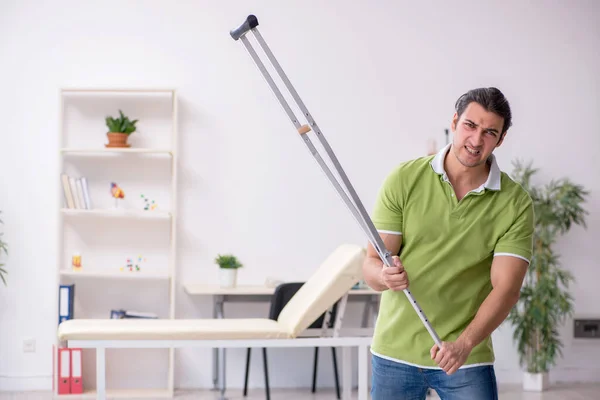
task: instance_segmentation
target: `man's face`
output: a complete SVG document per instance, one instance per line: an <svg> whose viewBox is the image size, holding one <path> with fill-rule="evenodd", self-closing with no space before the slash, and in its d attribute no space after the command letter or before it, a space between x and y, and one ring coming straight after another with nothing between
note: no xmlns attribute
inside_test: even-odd
<svg viewBox="0 0 600 400"><path fill-rule="evenodd" d="M466 107L459 120L455 112L452 123L453 139L453 150L454 154L461 164L467 167L474 167L485 163L488 158L496 147L500 146L504 138L501 135L504 119L500 116L494 113L486 111L481 105L475 102L472 102Z"/></svg>

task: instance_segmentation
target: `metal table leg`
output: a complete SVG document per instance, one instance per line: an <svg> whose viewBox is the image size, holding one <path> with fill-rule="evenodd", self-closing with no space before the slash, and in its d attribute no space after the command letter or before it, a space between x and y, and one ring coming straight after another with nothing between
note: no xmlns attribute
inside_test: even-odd
<svg viewBox="0 0 600 400"><path fill-rule="evenodd" d="M218 348L218 358L220 365L219 371L220 391L220 399L223 400L225 399L226 382L226 348ZM216 304L217 318L222 319L224 318L224 296L216 296Z"/></svg>
<svg viewBox="0 0 600 400"><path fill-rule="evenodd" d="M374 295L373 295L370 302L372 313L373 322L373 327L377 326L376 325L378 314L378 310L379 306L380 296Z"/></svg>
<svg viewBox="0 0 600 400"><path fill-rule="evenodd" d="M371 306L371 300L369 295L369 298L364 302L361 326L362 328L366 328L368 327L368 323Z"/></svg>
<svg viewBox="0 0 600 400"><path fill-rule="evenodd" d="M219 358L218 349L214 348L213 351L213 390L217 390L218 386L219 376L219 370L218 372L219 364ZM213 318L217 318L219 308L217 298L220 296L212 296L213 300Z"/></svg>

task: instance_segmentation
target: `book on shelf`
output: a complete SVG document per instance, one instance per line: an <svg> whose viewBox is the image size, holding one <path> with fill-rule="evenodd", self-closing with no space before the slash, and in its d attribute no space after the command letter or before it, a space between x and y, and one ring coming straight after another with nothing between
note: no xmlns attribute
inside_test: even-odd
<svg viewBox="0 0 600 400"><path fill-rule="evenodd" d="M131 311L127 310L120 309L118 310L111 310L111 319L137 318L154 319L158 319L158 315L154 313L148 312Z"/></svg>
<svg viewBox="0 0 600 400"><path fill-rule="evenodd" d="M75 288L75 284L59 284L58 309L58 324L63 322L74 318L74 304Z"/></svg>
<svg viewBox="0 0 600 400"><path fill-rule="evenodd" d="M70 176L65 173L61 173L61 179L65 204L66 208L73 209L91 209L92 207L89 192L89 188L86 177L76 177Z"/></svg>

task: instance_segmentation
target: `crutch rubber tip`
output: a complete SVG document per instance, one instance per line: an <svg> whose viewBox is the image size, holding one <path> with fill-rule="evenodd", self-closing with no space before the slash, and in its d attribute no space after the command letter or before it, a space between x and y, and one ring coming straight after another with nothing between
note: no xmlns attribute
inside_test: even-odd
<svg viewBox="0 0 600 400"><path fill-rule="evenodd" d="M231 30L230 34L234 40L238 40L242 36L252 29L259 25L258 22L257 17L253 15L249 15L243 23L238 27Z"/></svg>
<svg viewBox="0 0 600 400"><path fill-rule="evenodd" d="M307 125L305 124L298 128L298 133L302 135L303 134L305 134L311 131L311 128Z"/></svg>

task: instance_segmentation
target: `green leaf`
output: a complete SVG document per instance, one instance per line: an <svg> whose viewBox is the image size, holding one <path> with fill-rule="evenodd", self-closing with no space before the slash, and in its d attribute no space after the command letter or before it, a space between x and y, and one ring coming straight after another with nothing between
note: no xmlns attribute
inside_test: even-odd
<svg viewBox="0 0 600 400"><path fill-rule="evenodd" d="M126 117L122 111L123 110L119 110L119 118L116 119L110 116L106 116L106 124L110 132L131 134L136 130L135 123L138 123L138 119L131 121L127 115Z"/></svg>
<svg viewBox="0 0 600 400"><path fill-rule="evenodd" d="M215 262L220 268L233 269L241 268L243 266L236 257L230 254L225 254L227 255L219 255L215 258Z"/></svg>

